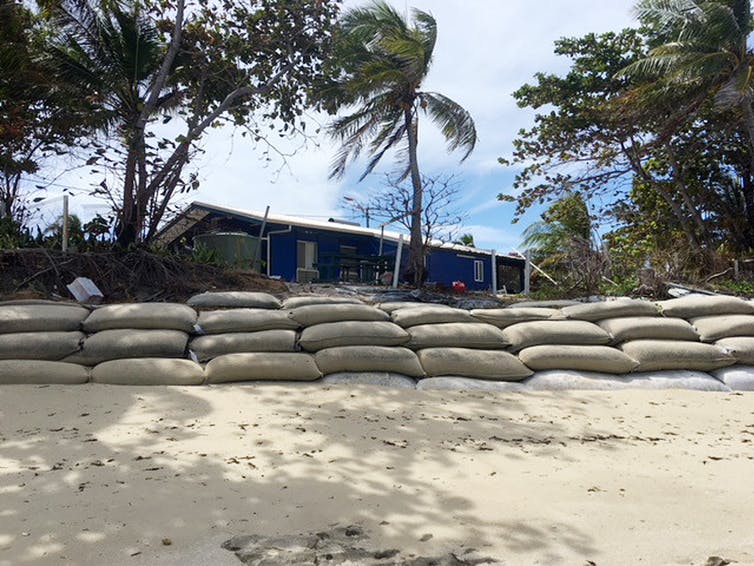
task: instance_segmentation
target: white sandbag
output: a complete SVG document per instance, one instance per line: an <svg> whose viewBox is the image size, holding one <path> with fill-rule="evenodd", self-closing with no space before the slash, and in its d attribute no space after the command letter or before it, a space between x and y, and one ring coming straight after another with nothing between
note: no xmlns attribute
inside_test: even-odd
<svg viewBox="0 0 754 566"><path fill-rule="evenodd" d="M629 388L636 389L680 389L719 392L730 392L730 388L709 374L699 371L676 370L672 371L661 371L637 373L625 376Z"/></svg>
<svg viewBox="0 0 754 566"><path fill-rule="evenodd" d="M750 336L754 336L754 315L734 314L730 315L712 316L698 317L690 320L703 342L713 342L720 339L729 337Z"/></svg>
<svg viewBox="0 0 754 566"><path fill-rule="evenodd" d="M304 329L299 340L299 345L305 350L313 352L326 348L354 345L399 346L408 342L410 338L409 334L399 326L387 321L346 321L342 322L328 323L311 326Z"/></svg>
<svg viewBox="0 0 754 566"><path fill-rule="evenodd" d="M622 351L640 363L636 371L643 372L662 370L690 370L707 371L728 366L735 363L735 358L720 348L712 345L688 341L650 340L637 340L624 343L620 347Z"/></svg>
<svg viewBox="0 0 754 566"><path fill-rule="evenodd" d="M83 347L81 351L68 357L64 361L83 365L92 366L111 360L129 358L185 358L188 339L188 334L184 332L175 330L156 330L120 329L118 330L107 330L90 335L83 341Z"/></svg>
<svg viewBox="0 0 754 566"><path fill-rule="evenodd" d="M378 308L362 304L313 304L294 308L288 312L288 317L297 322L300 326L305 327L326 323L348 321L385 321L389 320L389 315Z"/></svg>
<svg viewBox="0 0 754 566"><path fill-rule="evenodd" d="M619 350L608 346L572 345L539 345L526 348L518 353L519 359L528 367L535 371L544 370L575 370L614 374L624 374L632 371L638 367L638 362Z"/></svg>
<svg viewBox="0 0 754 566"><path fill-rule="evenodd" d="M659 316L659 308L654 302L624 298L614 300L585 303L569 306L562 308L561 312L564 317L570 319L593 321L597 321L609 318L626 317L655 316Z"/></svg>
<svg viewBox="0 0 754 566"><path fill-rule="evenodd" d="M479 321L494 325L502 329L517 323L522 322L550 319L559 316L560 311L556 309L531 307L529 308L512 308L490 309L475 309L471 311L471 315Z"/></svg>
<svg viewBox="0 0 754 566"><path fill-rule="evenodd" d="M237 332L252 332L268 330L295 330L299 327L298 323L290 319L286 311L280 310L242 308L229 310L203 311L199 313L197 325L204 334L217 334Z"/></svg>
<svg viewBox="0 0 754 566"><path fill-rule="evenodd" d="M721 348L733 356L738 364L749 365L754 366L754 337L734 337L724 338L715 342L716 346Z"/></svg>
<svg viewBox="0 0 754 566"><path fill-rule="evenodd" d="M197 319L197 312L187 305L175 303L134 303L109 305L97 308L83 321L83 328L86 333L93 333L113 329L152 329L175 330L186 332L192 332Z"/></svg>
<svg viewBox="0 0 754 566"><path fill-rule="evenodd" d="M494 381L482 379L477 379L462 377L434 377L419 380L416 386L416 390L451 390L484 391L519 392L529 390L525 384L518 382Z"/></svg>
<svg viewBox="0 0 754 566"><path fill-rule="evenodd" d="M81 344L84 340L85 336L82 332L74 331L72 332L37 332L0 334L0 359L27 359L57 361L62 360L68 356L80 350Z"/></svg>
<svg viewBox="0 0 754 566"><path fill-rule="evenodd" d="M346 372L381 372L396 373L416 377L423 377L425 374L417 356L413 351L403 347L369 346L345 346L341 347L328 348L317 351L315 355L315 362L324 375Z"/></svg>
<svg viewBox="0 0 754 566"><path fill-rule="evenodd" d="M689 322L680 318L669 318L653 316L654 317L637 317L611 318L599 321L596 323L611 336L611 343L616 344L630 340L645 339L672 340L682 340L699 341L699 336Z"/></svg>
<svg viewBox="0 0 754 566"><path fill-rule="evenodd" d="M713 316L725 314L754 314L754 305L742 299L731 296L712 296L695 294L682 297L658 302L663 314L670 317L678 317L687 319L706 316Z"/></svg>
<svg viewBox="0 0 754 566"><path fill-rule="evenodd" d="M88 309L63 303L59 305L58 304L14 304L0 307L0 333L51 332L80 331L82 323L90 313Z"/></svg>
<svg viewBox="0 0 754 566"><path fill-rule="evenodd" d="M435 303L417 302L408 301L404 302L396 301L394 302L388 302L378 303L377 307L389 313L392 313L399 310L410 308L426 307L428 306L440 308L452 308L448 305Z"/></svg>
<svg viewBox="0 0 754 566"><path fill-rule="evenodd" d="M477 322L467 310L452 308L445 306L426 305L425 306L397 309L391 315L393 322L405 328L426 324L457 323L462 323Z"/></svg>
<svg viewBox="0 0 754 566"><path fill-rule="evenodd" d="M343 372L326 375L322 380L323 384L330 385L366 385L402 389L416 389L416 380L411 377L396 373L368 372Z"/></svg>
<svg viewBox="0 0 754 566"><path fill-rule="evenodd" d="M88 368L75 364L56 361L30 360L0 360L0 385L5 384L82 384L89 381L89 372Z"/></svg>
<svg viewBox="0 0 754 566"><path fill-rule="evenodd" d="M259 380L280 381L311 381L319 379L322 375L316 364L312 355L301 353L239 353L220 356L210 361L205 368L207 383L218 383Z"/></svg>
<svg viewBox="0 0 754 566"><path fill-rule="evenodd" d="M613 390L628 389L628 384L625 378L610 374L594 372L571 370L547 370L536 372L533 376L522 383L531 390L544 391L579 390Z"/></svg>
<svg viewBox="0 0 754 566"><path fill-rule="evenodd" d="M506 343L500 329L494 326L483 323L448 323L446 324L430 324L414 326L407 329L411 338L407 346L413 349L444 347L473 348L494 350L506 348Z"/></svg>
<svg viewBox="0 0 754 566"><path fill-rule="evenodd" d="M316 295L299 295L301 296L289 297L283 301L282 307L287 310L309 305L330 304L363 304L363 301L355 297L332 296Z"/></svg>
<svg viewBox="0 0 754 566"><path fill-rule="evenodd" d="M519 381L531 375L532 371L521 362L516 356L499 350L483 350L460 348L428 348L418 351L419 360L427 375L431 377L446 376L455 376L505 381Z"/></svg>
<svg viewBox="0 0 754 566"><path fill-rule="evenodd" d="M754 366L736 365L731 367L715 370L711 372L713 376L733 391L754 391Z"/></svg>
<svg viewBox="0 0 754 566"><path fill-rule="evenodd" d="M191 360L167 358L132 358L107 361L99 364L90 370L92 381L98 383L120 385L201 385L204 380L204 371L199 364Z"/></svg>
<svg viewBox="0 0 754 566"><path fill-rule="evenodd" d="M234 353L263 352L295 352L296 332L292 330L266 330L268 331L215 334L196 337L189 344L189 348L201 363L222 355Z"/></svg>
<svg viewBox="0 0 754 566"><path fill-rule="evenodd" d="M281 305L280 301L272 295L262 292L232 291L226 291L222 292L207 292L197 295L191 297L186 303L190 306L198 309L219 308L249 308L272 309L279 309Z"/></svg>
<svg viewBox="0 0 754 566"><path fill-rule="evenodd" d="M576 320L548 320L542 321L521 322L510 326L502 330L504 341L510 345L510 350L515 352L527 347L546 344L599 345L607 344L610 340L608 333L594 323Z"/></svg>

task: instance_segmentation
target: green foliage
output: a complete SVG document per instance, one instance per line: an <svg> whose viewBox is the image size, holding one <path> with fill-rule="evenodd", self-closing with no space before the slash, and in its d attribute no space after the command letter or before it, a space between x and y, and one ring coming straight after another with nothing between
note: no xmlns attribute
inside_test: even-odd
<svg viewBox="0 0 754 566"><path fill-rule="evenodd" d="M219 266L224 266L225 264L220 257L217 250L211 249L202 244L196 244L192 250L192 261L198 263Z"/></svg>

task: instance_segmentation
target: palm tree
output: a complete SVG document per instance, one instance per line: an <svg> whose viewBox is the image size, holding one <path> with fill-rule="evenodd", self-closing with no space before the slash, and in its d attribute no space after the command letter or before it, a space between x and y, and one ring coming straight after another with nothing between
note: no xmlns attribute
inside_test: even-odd
<svg viewBox="0 0 754 566"><path fill-rule="evenodd" d="M344 107L351 107L351 113L337 119L330 125L329 133L342 144L331 167L331 178L342 177L349 162L357 158L365 148L371 157L359 181L371 173L388 150L397 149L400 169L399 181L410 176L413 192L409 253L410 272L417 287L423 283L425 250L422 235L423 190L417 156L419 115L422 110L441 130L448 144L449 151L460 149L464 151L461 161L465 160L474 149L477 137L473 120L469 113L454 101L438 93L421 90L421 86L429 71L437 35L436 20L428 13L414 9L410 22L384 0L376 0L367 7L351 9L343 15L335 45L336 53L333 72L335 79L320 92L324 107L333 113Z"/></svg>

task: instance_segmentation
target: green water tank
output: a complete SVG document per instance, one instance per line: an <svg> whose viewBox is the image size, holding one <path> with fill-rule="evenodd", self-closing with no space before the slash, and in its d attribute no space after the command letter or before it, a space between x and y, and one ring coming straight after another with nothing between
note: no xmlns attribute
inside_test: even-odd
<svg viewBox="0 0 754 566"><path fill-rule="evenodd" d="M214 252L218 260L226 264L259 272L261 263L262 251L256 256L257 260L256 265L252 266L257 248L260 244L259 238L242 232L216 232L198 235L194 237L194 248Z"/></svg>

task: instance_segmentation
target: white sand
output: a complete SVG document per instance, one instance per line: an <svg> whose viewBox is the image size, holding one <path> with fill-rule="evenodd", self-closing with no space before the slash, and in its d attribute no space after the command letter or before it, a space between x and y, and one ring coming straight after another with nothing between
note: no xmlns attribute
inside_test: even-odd
<svg viewBox="0 0 754 566"><path fill-rule="evenodd" d="M703 564L713 554L744 564L754 564L754 396L679 391L577 392L541 393L423 392L340 386L127 387L88 385L84 386L0 386L0 564L152 565L157 564L241 564L219 545L233 534L280 534L322 530L335 523L359 523L372 533L375 547L395 547L429 556L458 547L472 547L509 564L685 564Z"/></svg>

